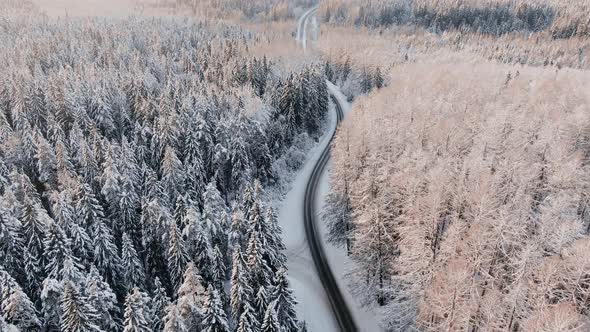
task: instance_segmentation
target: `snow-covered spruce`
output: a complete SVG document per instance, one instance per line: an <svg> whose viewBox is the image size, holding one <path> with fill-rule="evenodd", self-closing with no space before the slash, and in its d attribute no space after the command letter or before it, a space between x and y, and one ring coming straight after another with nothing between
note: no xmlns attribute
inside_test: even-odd
<svg viewBox="0 0 590 332"><path fill-rule="evenodd" d="M263 198L263 187L278 182L286 163L274 164L282 156L293 152L292 143L307 135L315 138L328 106L324 72L310 65L292 73L263 57L259 58L249 53L249 45L257 41L257 35L232 26L199 24L189 20L159 19L42 21L8 19L11 26L23 32L17 36L2 29L0 59L5 65L0 78L0 326L23 331L193 331L208 328L213 332L243 328L297 330L294 302L284 278L285 253L276 217ZM76 48L59 47L65 43L76 43Z"/></svg>

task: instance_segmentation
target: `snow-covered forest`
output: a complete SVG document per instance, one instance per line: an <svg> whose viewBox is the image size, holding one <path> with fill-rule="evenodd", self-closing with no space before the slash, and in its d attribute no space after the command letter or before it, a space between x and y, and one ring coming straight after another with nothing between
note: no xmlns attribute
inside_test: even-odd
<svg viewBox="0 0 590 332"><path fill-rule="evenodd" d="M234 26L171 18L88 19L4 18L0 22L0 241L0 331L15 327L23 331L241 331L296 331L300 328L286 274L282 240L274 211L264 199L263 188L274 183L290 164L274 162L290 151L292 142L302 135L317 137L329 103L323 67L306 66L291 73L265 57L252 56L248 50L261 36Z"/></svg>
<svg viewBox="0 0 590 332"><path fill-rule="evenodd" d="M380 311L384 326L389 330L457 331L461 330L504 331L587 331L590 327L589 276L590 266L589 161L590 133L588 73L584 71L515 67L474 60L462 66L451 61L409 64L392 68L390 85L356 101L352 112L339 131L333 150L334 165L326 214L332 242L347 249L357 264L349 274L351 290L367 305Z"/></svg>

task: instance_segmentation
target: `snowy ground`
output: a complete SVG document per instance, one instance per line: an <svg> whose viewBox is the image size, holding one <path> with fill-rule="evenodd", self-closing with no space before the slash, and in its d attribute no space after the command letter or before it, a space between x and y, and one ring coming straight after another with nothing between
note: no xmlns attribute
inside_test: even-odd
<svg viewBox="0 0 590 332"><path fill-rule="evenodd" d="M303 207L305 188L314 166L323 150L329 142L330 134L335 130L336 122L335 113L332 109L329 113L329 126L325 129L325 133L316 147L309 151L307 161L294 180L292 187L280 204L279 215L279 222L283 230L283 238L286 248L287 262L289 279L296 298L298 302L298 319L306 321L309 332L324 332L339 331L337 323L333 318L329 301L317 276L309 248L306 241L304 224Z"/></svg>
<svg viewBox="0 0 590 332"><path fill-rule="evenodd" d="M287 248L286 252L289 278L296 298L299 302L298 307L299 319L305 321L310 332L323 332L340 331L333 315L330 304L315 270L312 258L306 241L303 214L303 203L306 184L317 160L329 141L330 134L335 130L336 124L335 112L332 108L329 114L329 123L322 138L315 148L309 151L307 161L294 180L292 187L280 204L279 213L279 222L283 230L284 241ZM348 258L343 250L334 247L324 241L324 248L334 274L354 316L360 331L365 332L372 332L381 331L377 323L376 315L371 312L364 311L354 300L344 279L345 273L350 268L352 263ZM318 213L324 205L324 197L329 191L329 172L327 168L323 173L316 203ZM328 87L340 102L345 114L350 110L350 106L346 101L346 97L342 95L336 86L328 82ZM321 224L319 228L324 236L326 229L325 225ZM318 215L316 221L321 221Z"/></svg>

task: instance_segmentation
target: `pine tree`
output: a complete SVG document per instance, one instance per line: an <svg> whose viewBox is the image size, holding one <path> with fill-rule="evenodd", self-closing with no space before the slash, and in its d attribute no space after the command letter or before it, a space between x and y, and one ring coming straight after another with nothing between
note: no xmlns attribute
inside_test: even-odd
<svg viewBox="0 0 590 332"><path fill-rule="evenodd" d="M188 256L185 244L178 227L175 222L171 222L169 226L168 241L168 256L167 261L171 279L175 289L178 288L182 280L182 274L188 261Z"/></svg>
<svg viewBox="0 0 590 332"><path fill-rule="evenodd" d="M120 312L116 296L108 283L104 281L98 270L95 266L91 266L90 271L86 278L84 286L84 293L88 298L88 302L96 309L98 318L98 323L101 328L106 331L120 330Z"/></svg>
<svg viewBox="0 0 590 332"><path fill-rule="evenodd" d="M273 288L271 298L275 303L275 309L281 326L288 331L297 331L297 320L295 307L297 303L293 297L286 275L286 271L285 268L281 268L276 272L273 284Z"/></svg>
<svg viewBox="0 0 590 332"><path fill-rule="evenodd" d="M125 288L129 291L135 287L142 287L145 279L145 274L141 262L130 238L127 233L123 233L122 241L121 254L123 276Z"/></svg>
<svg viewBox="0 0 590 332"><path fill-rule="evenodd" d="M98 319L95 308L90 305L85 297L81 295L78 291L70 282L65 282L63 294L60 302L61 308L61 320L60 318L61 329L65 332L81 332L102 331L96 323Z"/></svg>
<svg viewBox="0 0 590 332"><path fill-rule="evenodd" d="M157 276L154 281L154 288L151 305L151 310L153 314L154 319L151 323L154 331L161 331L164 327L164 318L166 315L166 309L170 304L170 299Z"/></svg>
<svg viewBox="0 0 590 332"><path fill-rule="evenodd" d="M291 330L283 329L281 326L275 310L275 302L272 302L265 311L261 332L273 332L292 331L294 332L299 330Z"/></svg>
<svg viewBox="0 0 590 332"><path fill-rule="evenodd" d="M207 296L206 291L203 285L203 279L194 264L190 262L187 267L184 276L183 282L178 291L178 297L177 304L182 318L186 327L190 331L199 330L201 327L201 323L204 305Z"/></svg>
<svg viewBox="0 0 590 332"><path fill-rule="evenodd" d="M244 304L252 300L253 296L253 290L249 284L247 268L242 255L240 247L237 247L234 251L232 262L231 291L230 289L230 303L232 310L232 317L237 321L242 314Z"/></svg>
<svg viewBox="0 0 590 332"><path fill-rule="evenodd" d="M125 301L124 320L124 332L151 332L150 323L146 316L146 304L144 299L144 295L140 292L139 288L135 287L126 297Z"/></svg>
<svg viewBox="0 0 590 332"><path fill-rule="evenodd" d="M207 300L204 305L204 315L202 324L205 328L205 332L228 332L230 331L225 311L224 311L220 297L217 291L210 286L207 290L208 296Z"/></svg>

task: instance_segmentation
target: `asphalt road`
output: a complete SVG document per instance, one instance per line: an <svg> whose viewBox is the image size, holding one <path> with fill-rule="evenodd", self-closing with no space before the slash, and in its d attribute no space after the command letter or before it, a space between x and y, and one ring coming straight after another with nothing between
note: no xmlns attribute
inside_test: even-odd
<svg viewBox="0 0 590 332"><path fill-rule="evenodd" d="M321 176L330 158L331 143L328 144L322 153L317 163L314 168L306 186L304 202L304 220L306 237L318 276L330 302L331 308L341 331L352 332L358 331L352 315L348 306L339 288L336 280L327 260L322 243L321 236L318 232L315 219L316 216L315 205L317 190L320 182ZM340 123L343 118L343 113L342 108L335 96L330 96L336 107L337 115L337 122ZM335 131L330 139L330 143L334 139Z"/></svg>

